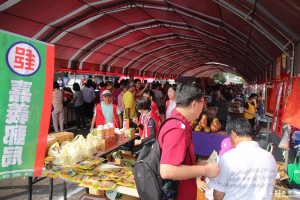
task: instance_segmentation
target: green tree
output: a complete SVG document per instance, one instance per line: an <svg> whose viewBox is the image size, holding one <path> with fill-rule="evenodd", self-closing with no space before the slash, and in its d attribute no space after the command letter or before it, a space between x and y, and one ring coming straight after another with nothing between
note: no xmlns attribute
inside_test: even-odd
<svg viewBox="0 0 300 200"><path fill-rule="evenodd" d="M218 80L220 84L224 84L227 80L223 73L218 73L220 74L217 74L211 77L212 78L215 80Z"/></svg>

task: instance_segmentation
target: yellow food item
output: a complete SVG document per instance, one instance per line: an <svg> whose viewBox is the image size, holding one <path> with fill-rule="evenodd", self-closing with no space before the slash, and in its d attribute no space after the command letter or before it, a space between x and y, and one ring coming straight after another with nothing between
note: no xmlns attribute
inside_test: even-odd
<svg viewBox="0 0 300 200"><path fill-rule="evenodd" d="M219 120L216 118L214 118L211 124L210 128L211 132L216 132L220 130L221 128L221 126Z"/></svg>
<svg viewBox="0 0 300 200"><path fill-rule="evenodd" d="M207 126L207 115L205 114L203 114L200 120L200 126L205 127Z"/></svg>
<svg viewBox="0 0 300 200"><path fill-rule="evenodd" d="M201 130L198 124L195 128L195 131L200 132Z"/></svg>
<svg viewBox="0 0 300 200"><path fill-rule="evenodd" d="M210 129L207 125L205 128L204 126L204 130L206 133L210 133Z"/></svg>

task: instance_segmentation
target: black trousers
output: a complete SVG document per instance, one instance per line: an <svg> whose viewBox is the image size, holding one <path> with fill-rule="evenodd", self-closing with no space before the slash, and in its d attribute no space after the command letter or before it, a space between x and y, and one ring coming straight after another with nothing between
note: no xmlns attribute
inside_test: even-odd
<svg viewBox="0 0 300 200"><path fill-rule="evenodd" d="M75 108L76 119L77 127L80 128L81 122L82 120L82 124L84 128L86 125L85 119L84 116L84 104L81 105L73 108ZM80 119L81 117L81 121Z"/></svg>
<svg viewBox="0 0 300 200"><path fill-rule="evenodd" d="M94 102L93 100L92 102L88 103L84 102L84 111L85 117L90 118L94 117L93 116Z"/></svg>

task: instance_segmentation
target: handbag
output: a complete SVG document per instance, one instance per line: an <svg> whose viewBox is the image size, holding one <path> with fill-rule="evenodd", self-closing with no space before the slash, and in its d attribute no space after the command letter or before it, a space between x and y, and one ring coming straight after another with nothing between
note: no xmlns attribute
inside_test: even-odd
<svg viewBox="0 0 300 200"><path fill-rule="evenodd" d="M300 166L299 161L297 165L297 158L299 158L299 156L297 155L293 164L288 164L288 174L290 181L290 183L296 184L300 184Z"/></svg>

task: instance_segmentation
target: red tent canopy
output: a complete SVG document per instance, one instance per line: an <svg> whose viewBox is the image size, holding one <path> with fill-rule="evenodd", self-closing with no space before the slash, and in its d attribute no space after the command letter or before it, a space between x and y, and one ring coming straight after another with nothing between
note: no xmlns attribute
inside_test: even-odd
<svg viewBox="0 0 300 200"><path fill-rule="evenodd" d="M266 65L285 52L290 56L295 44L299 42L300 29L299 24L300 1L296 0L277 1L215 0L106 0L99 1L93 0L65 0L61 1L51 0L29 0L5 1L1 0L0 5L0 29L23 35L55 45L56 64L60 69L83 70L89 70L90 66L94 66L97 71L128 74L129 70L133 69L136 75L158 76L175 78L179 76L210 76L217 73L224 72L234 73L250 80L258 73L265 70Z"/></svg>

